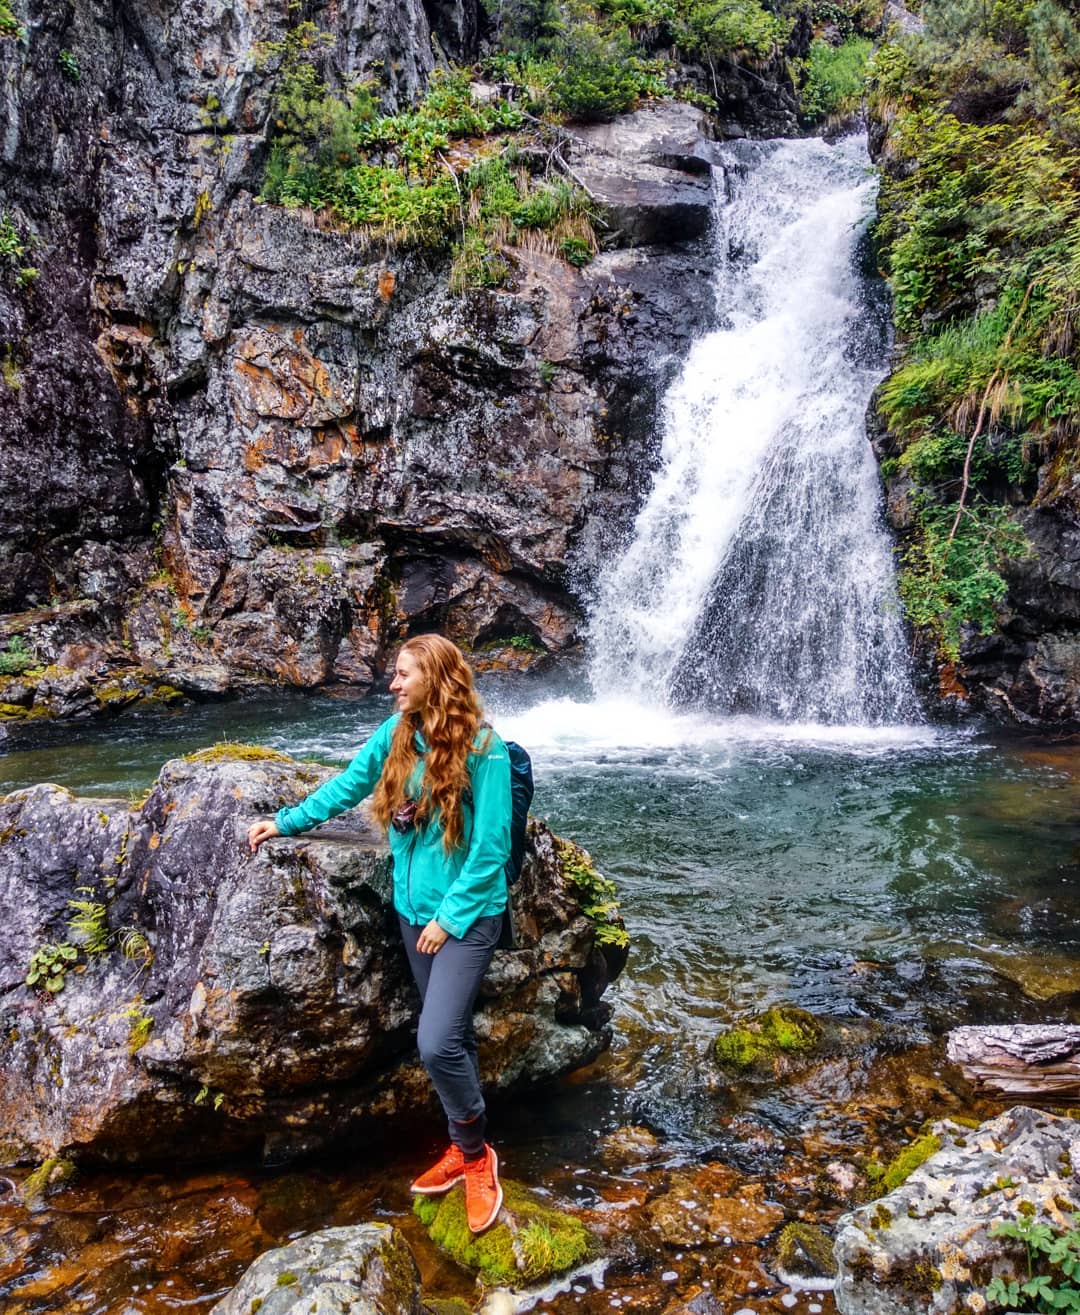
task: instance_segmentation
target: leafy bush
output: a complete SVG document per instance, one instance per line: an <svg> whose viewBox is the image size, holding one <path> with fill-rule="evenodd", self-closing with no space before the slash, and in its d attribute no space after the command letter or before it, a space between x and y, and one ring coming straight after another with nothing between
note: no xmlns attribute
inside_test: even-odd
<svg viewBox="0 0 1080 1315"><path fill-rule="evenodd" d="M0 0L0 39L16 39L21 37L24 30L12 10L10 0Z"/></svg>
<svg viewBox="0 0 1080 1315"><path fill-rule="evenodd" d="M609 119L634 107L640 93L638 60L634 56L632 43L626 34L606 35L595 25L581 22L573 28L562 51L562 68L554 93L553 106L575 120L585 121Z"/></svg>
<svg viewBox="0 0 1080 1315"><path fill-rule="evenodd" d="M720 59L744 59L752 63L762 63L777 55L792 31L792 19L772 13L755 0L691 0L676 21L678 45L688 54L701 56L707 60Z"/></svg>
<svg viewBox="0 0 1080 1315"><path fill-rule="evenodd" d="M801 111L805 119L812 122L831 116L849 114L857 109L863 98L872 42L866 38L850 37L841 45L835 47L819 38L811 42L806 62L804 80L800 92Z"/></svg>
<svg viewBox="0 0 1080 1315"><path fill-rule="evenodd" d="M904 551L898 589L910 622L932 634L942 657L956 662L967 626L987 635L994 627L997 605L1004 599L1008 587L999 570L1005 561L1029 555L1030 548L1021 528L1013 521L1005 508L984 504L958 508L956 504L939 506L924 503L916 512L917 535Z"/></svg>
<svg viewBox="0 0 1080 1315"><path fill-rule="evenodd" d="M995 1277L986 1289L985 1296L988 1301L1011 1310L1080 1315L1080 1213L1072 1214L1068 1228L1055 1228L1045 1222L1037 1222L1033 1211L1014 1220L998 1220L992 1226L990 1235L1020 1240L1026 1248L1027 1278Z"/></svg>
<svg viewBox="0 0 1080 1315"><path fill-rule="evenodd" d="M18 676L34 665L34 657L27 647L23 636L15 635L9 641L5 651L0 652L0 676Z"/></svg>
<svg viewBox="0 0 1080 1315"><path fill-rule="evenodd" d="M1001 569L1028 549L1004 502L1020 503L1037 492L1043 498L1074 477L1080 428L1080 358L1076 349L1080 286L1080 22L1055 0L1009 0L986 6L973 0L925 0L926 31L887 43L873 58L870 77L871 109L884 126L886 171L879 200L878 239L893 291L895 320L904 350L901 364L879 393L879 408L896 441L895 470L914 482L915 534L904 561L902 593L910 618L933 633L944 656L955 658L966 626L986 632L1006 591Z"/></svg>

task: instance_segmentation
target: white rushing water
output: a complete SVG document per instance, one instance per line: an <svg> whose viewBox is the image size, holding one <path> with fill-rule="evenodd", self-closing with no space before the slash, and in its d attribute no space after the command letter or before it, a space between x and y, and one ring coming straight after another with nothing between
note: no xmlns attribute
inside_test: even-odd
<svg viewBox="0 0 1080 1315"><path fill-rule="evenodd" d="M891 549L881 521L879 480L863 421L871 392L884 373L887 344L881 308L872 304L857 266L858 246L871 217L875 187L862 139L850 138L833 147L815 139L724 147L728 197L718 221L716 290L722 326L697 342L665 400L659 468L627 549L600 580L590 628L592 683L597 696L792 722L875 727L917 719L895 596Z"/></svg>

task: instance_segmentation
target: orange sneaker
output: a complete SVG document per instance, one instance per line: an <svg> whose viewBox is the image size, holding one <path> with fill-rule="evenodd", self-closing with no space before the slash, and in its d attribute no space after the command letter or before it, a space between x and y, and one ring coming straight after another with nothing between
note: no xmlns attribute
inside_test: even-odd
<svg viewBox="0 0 1080 1315"><path fill-rule="evenodd" d="M498 1160L494 1150L489 1144L482 1158L464 1161L465 1197L468 1227L472 1233L481 1233L494 1223L502 1206L503 1194L498 1175Z"/></svg>
<svg viewBox="0 0 1080 1315"><path fill-rule="evenodd" d="M430 1195L437 1195L445 1193L465 1176L465 1164L462 1152L456 1144L451 1144L448 1150L434 1166L419 1176L411 1185L411 1191L419 1194Z"/></svg>

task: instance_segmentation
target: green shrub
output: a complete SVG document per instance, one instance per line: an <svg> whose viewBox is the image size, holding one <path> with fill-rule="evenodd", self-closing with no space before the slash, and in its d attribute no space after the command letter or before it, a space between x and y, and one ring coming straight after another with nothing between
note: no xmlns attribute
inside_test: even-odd
<svg viewBox="0 0 1080 1315"><path fill-rule="evenodd" d="M11 0L0 0L0 39L17 39L22 37L24 30L12 11Z"/></svg>
<svg viewBox="0 0 1080 1315"><path fill-rule="evenodd" d="M0 676L16 676L22 674L34 665L34 659L33 655L26 645L25 640L21 635L15 635L9 640L6 650L0 653Z"/></svg>
<svg viewBox="0 0 1080 1315"><path fill-rule="evenodd" d="M806 62L804 81L800 91L800 104L803 117L811 123L827 117L849 114L857 110L863 98L872 41L863 38L851 37L836 48L820 38L811 42Z"/></svg>
<svg viewBox="0 0 1080 1315"><path fill-rule="evenodd" d="M708 59L741 59L753 63L763 63L777 55L792 31L792 20L770 12L755 0L696 0L684 8L677 21L677 37L679 46L687 53Z"/></svg>
<svg viewBox="0 0 1080 1315"><path fill-rule="evenodd" d="M582 22L575 25L568 35L562 51L562 69L553 96L554 107L575 120L584 121L609 119L634 107L640 94L638 62L629 37L624 34L607 35L593 23Z"/></svg>
<svg viewBox="0 0 1080 1315"><path fill-rule="evenodd" d="M1024 534L1005 508L984 503L964 507L954 535L950 533L957 516L957 505L934 506L924 503L916 508L916 533L903 554L898 590L911 623L927 631L935 640L939 653L948 660L957 661L965 628L971 627L986 635L994 628L997 605L1004 599L1008 588L1000 570L1007 561L1029 555L1031 549Z"/></svg>

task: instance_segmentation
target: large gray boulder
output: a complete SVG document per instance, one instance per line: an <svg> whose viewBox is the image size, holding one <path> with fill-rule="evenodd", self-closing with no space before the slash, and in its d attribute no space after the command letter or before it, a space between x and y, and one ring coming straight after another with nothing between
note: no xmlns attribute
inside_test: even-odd
<svg viewBox="0 0 1080 1315"><path fill-rule="evenodd" d="M131 1161L242 1152L278 1159L327 1144L375 1121L435 1109L430 1084L414 1053L417 1003L390 900L391 874L384 844L355 813L303 837L268 842L253 857L244 841L249 822L303 796L330 774L329 770L234 748L167 764L142 807L80 799L50 784L16 792L0 802L0 899L7 914L0 938L0 1012L6 1051L0 1075L0 1152L8 1163L79 1152L86 1158ZM524 871L513 892L521 948L497 954L484 986L476 1022L485 1081L492 1088L527 1087L589 1062L609 1043L608 1009L600 999L624 955L597 943L597 927L581 910L594 899L564 875L565 844L533 821ZM43 956L55 965L29 988L27 970ZM78 950L75 959L56 958L64 943Z"/></svg>
<svg viewBox="0 0 1080 1315"><path fill-rule="evenodd" d="M297 1315L401 1315L420 1315L423 1310L417 1269L409 1248L397 1230L385 1223L368 1223L322 1230L262 1254L248 1269L237 1285L212 1308L211 1315Z"/></svg>
<svg viewBox="0 0 1080 1315"><path fill-rule="evenodd" d="M838 1223L835 1248L839 1271L835 1296L840 1315L962 1315L987 1309L982 1295L994 1275L1027 1277L1027 1261L1022 1244L990 1235L994 1222L1029 1217L1061 1230L1070 1226L1069 1214L1080 1208L1080 1122L1019 1105L973 1130L946 1120L932 1126L941 1147L891 1193L843 1217Z"/></svg>
<svg viewBox="0 0 1080 1315"><path fill-rule="evenodd" d="M688 104L661 102L604 124L576 126L573 171L574 175L605 208L615 237L629 245L670 244L701 237L708 229L715 206L710 172L714 158L710 142L711 132L706 114Z"/></svg>

